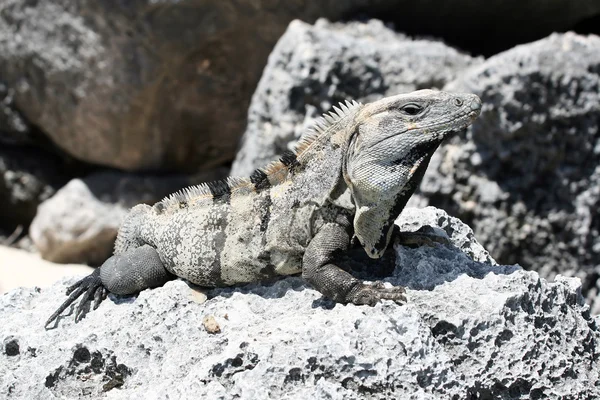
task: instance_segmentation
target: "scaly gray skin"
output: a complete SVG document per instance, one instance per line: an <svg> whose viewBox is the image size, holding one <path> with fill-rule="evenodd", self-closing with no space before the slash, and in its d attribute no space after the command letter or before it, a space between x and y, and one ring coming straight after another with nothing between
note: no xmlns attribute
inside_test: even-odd
<svg viewBox="0 0 600 400"><path fill-rule="evenodd" d="M109 291L118 295L133 294L147 288L157 287L178 276L200 286L214 287L235 285L299 273L325 296L338 302L371 305L382 299L390 299L400 303L406 301L402 287L385 288L381 283L365 284L335 265L336 254L347 250L354 234L371 258L380 258L390 242L395 220L420 182L433 153L442 141L452 133L467 127L479 114L482 101L475 95L422 90L413 93L393 96L365 105L347 102L319 122L314 129L302 138L295 151L289 151L265 169L258 169L248 178L234 178L185 189L166 198L153 206L139 205L132 209L119 231L113 256L91 274L68 289L68 298L48 320L46 327L67 307L83 294L75 313L76 322L84 315L93 296L95 309Z"/></svg>

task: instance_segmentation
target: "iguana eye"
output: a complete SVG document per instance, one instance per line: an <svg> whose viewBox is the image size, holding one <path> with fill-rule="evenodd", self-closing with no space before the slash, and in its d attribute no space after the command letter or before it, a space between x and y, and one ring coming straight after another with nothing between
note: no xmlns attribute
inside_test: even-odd
<svg viewBox="0 0 600 400"><path fill-rule="evenodd" d="M422 109L422 107L416 104L410 103L405 105L400 109L403 111L403 112L409 115L417 115Z"/></svg>

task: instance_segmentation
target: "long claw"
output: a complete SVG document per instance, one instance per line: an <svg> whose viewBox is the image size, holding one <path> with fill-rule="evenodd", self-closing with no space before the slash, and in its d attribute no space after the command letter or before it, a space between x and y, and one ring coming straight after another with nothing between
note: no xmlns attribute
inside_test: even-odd
<svg viewBox="0 0 600 400"><path fill-rule="evenodd" d="M68 307L81 295L85 289L81 287L74 291L68 292L70 295L48 319L45 324L45 328L47 329L48 325L53 321Z"/></svg>
<svg viewBox="0 0 600 400"><path fill-rule="evenodd" d="M87 290L83 295L75 311L75 322L78 322L86 314L85 308L86 304L92 297L98 287L96 286L90 286Z"/></svg>
<svg viewBox="0 0 600 400"><path fill-rule="evenodd" d="M67 288L66 294L69 296L50 317L45 324L45 328L47 329L49 324L56 320L61 313L74 302L84 293L84 294L75 311L75 322L77 322L83 318L87 312L85 305L91 301L93 295L94 297L94 310L98 307L100 303L106 296L106 290L104 287L100 278L100 269L96 269L93 273Z"/></svg>
<svg viewBox="0 0 600 400"><path fill-rule="evenodd" d="M106 296L104 293L105 289L103 286L99 286L96 290L94 294L94 299L93 310L96 310L102 301Z"/></svg>
<svg viewBox="0 0 600 400"><path fill-rule="evenodd" d="M66 289L66 295L70 295L75 289L79 288L82 283L87 277L80 280L74 284L70 286Z"/></svg>

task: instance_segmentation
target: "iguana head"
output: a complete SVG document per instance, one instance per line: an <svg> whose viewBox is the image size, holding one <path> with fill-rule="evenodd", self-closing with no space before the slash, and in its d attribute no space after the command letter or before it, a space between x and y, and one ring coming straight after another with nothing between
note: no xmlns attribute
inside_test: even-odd
<svg viewBox="0 0 600 400"><path fill-rule="evenodd" d="M356 128L351 136L344 168L344 178L350 189L356 209L354 224L355 234L370 257L377 258L382 255L390 240L394 221L418 185L431 156L442 141L451 134L469 126L479 114L481 109L481 102L477 95L424 90L390 97L365 105L356 117Z"/></svg>

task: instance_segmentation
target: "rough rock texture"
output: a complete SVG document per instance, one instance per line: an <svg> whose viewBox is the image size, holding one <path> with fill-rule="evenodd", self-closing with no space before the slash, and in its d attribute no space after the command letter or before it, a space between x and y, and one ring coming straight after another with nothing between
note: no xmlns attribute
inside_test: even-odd
<svg viewBox="0 0 600 400"><path fill-rule="evenodd" d="M116 299L112 296L78 325L73 324L72 315L60 320L57 329L44 331L41 322L63 298L65 280L46 290L18 289L0 297L0 372L0 396L7 398L74 398L84 396L119 399L147 397L162 398L328 398L336 399L433 398L445 399L482 398L593 398L600 395L598 329L581 297L577 279L560 278L550 284L533 272L474 261L457 248L469 249L477 260L489 259L487 253L475 242L469 228L440 211L431 208L421 212L409 208L399 222L402 229L414 228L417 220L441 227L451 237L454 247L397 248L398 266L389 281L408 286L409 303L401 307L386 301L374 307L332 304L297 278L288 278L269 285L251 285L243 288L211 290L205 303L181 281L171 282L161 288L143 291L137 298Z"/></svg>
<svg viewBox="0 0 600 400"><path fill-rule="evenodd" d="M56 156L44 152L38 149L13 147L0 143L0 228L11 232L17 225L28 226L35 215L37 206L42 202L52 196L68 179L64 163Z"/></svg>
<svg viewBox="0 0 600 400"><path fill-rule="evenodd" d="M44 259L55 262L86 263L96 265L100 264L112 255L114 240L123 218L131 207L140 203L153 204L169 194L192 184L221 178L226 174L222 168L192 177L180 175L175 176L171 175L159 176L128 174L113 172L99 172L82 179L74 179L58 191L53 197L41 204L29 230L33 243Z"/></svg>
<svg viewBox="0 0 600 400"><path fill-rule="evenodd" d="M556 273L578 276L583 280L583 289L591 301L598 299L600 264L600 37L569 34L555 34L543 40L518 47L493 57L468 71L444 89L472 92L480 96L484 104L482 112L469 131L441 148L434 157L421 187L421 192L428 200L424 203L440 207L457 216L473 227L477 237L498 261L505 263L518 263L527 268L535 268L543 277L552 278ZM593 308L593 313L600 313L600 300Z"/></svg>
<svg viewBox="0 0 600 400"><path fill-rule="evenodd" d="M273 50L253 98L248 113L248 125L242 140L242 144L232 168L232 175L249 175L255 168L263 166L290 147L314 120L339 102L350 99L366 102L374 101L382 97L423 88L441 87L456 77L457 72L478 61L439 42L428 40L414 40L394 32L379 21L372 20L367 23L332 24L320 19L314 26L298 21L292 22Z"/></svg>

